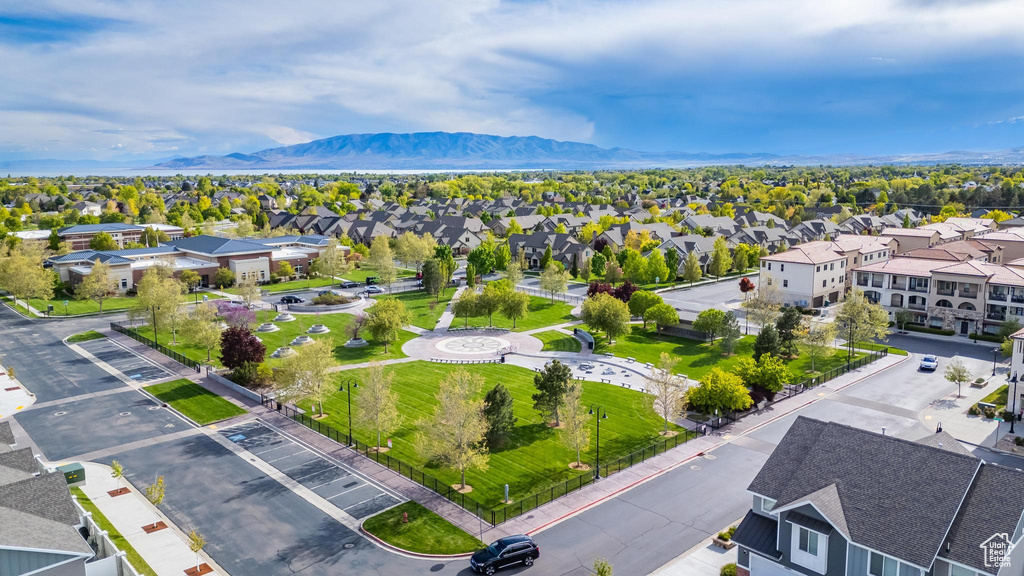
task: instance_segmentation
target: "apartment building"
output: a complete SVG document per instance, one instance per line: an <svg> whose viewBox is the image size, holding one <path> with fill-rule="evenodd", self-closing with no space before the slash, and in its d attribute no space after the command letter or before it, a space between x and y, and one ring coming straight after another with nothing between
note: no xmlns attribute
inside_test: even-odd
<svg viewBox="0 0 1024 576"><path fill-rule="evenodd" d="M892 257L896 244L894 240L877 237L854 235L841 235L832 241L819 241L800 244L788 250L761 258L761 273L777 285L783 305L821 307L841 301L852 282L849 272L854 268L869 263L881 262Z"/></svg>

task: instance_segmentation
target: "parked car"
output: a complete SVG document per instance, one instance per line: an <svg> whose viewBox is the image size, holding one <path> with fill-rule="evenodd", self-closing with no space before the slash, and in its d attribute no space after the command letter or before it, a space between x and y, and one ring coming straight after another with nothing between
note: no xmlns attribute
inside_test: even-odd
<svg viewBox="0 0 1024 576"><path fill-rule="evenodd" d="M247 304L243 301L236 300L232 300L228 302L230 305L245 308L251 310L256 308L255 304Z"/></svg>
<svg viewBox="0 0 1024 576"><path fill-rule="evenodd" d="M366 278L365 282L366 286L370 286L375 285L379 282L379 277L378 277L371 276Z"/></svg>
<svg viewBox="0 0 1024 576"><path fill-rule="evenodd" d="M329 289L327 290L323 290L319 292L318 291L318 296L324 296L332 294L338 296L344 296L344 293L340 292L339 290Z"/></svg>
<svg viewBox="0 0 1024 576"><path fill-rule="evenodd" d="M370 285L361 293L365 295L369 295L384 294L385 290L377 286Z"/></svg>
<svg viewBox="0 0 1024 576"><path fill-rule="evenodd" d="M280 303L291 304L296 304L305 302L304 298L294 295L287 295L280 298Z"/></svg>
<svg viewBox="0 0 1024 576"><path fill-rule="evenodd" d="M350 289L359 287L359 283L354 281L348 280L340 282L340 286L341 288Z"/></svg>
<svg viewBox="0 0 1024 576"><path fill-rule="evenodd" d="M520 564L527 566L532 566L535 560L540 557L540 549L528 535L516 535L499 539L485 548L474 553L470 560L470 566L476 572L492 575L499 569Z"/></svg>
<svg viewBox="0 0 1024 576"><path fill-rule="evenodd" d="M922 358L919 368L923 371L935 371L938 366L938 360L936 356L932 355L927 355Z"/></svg>

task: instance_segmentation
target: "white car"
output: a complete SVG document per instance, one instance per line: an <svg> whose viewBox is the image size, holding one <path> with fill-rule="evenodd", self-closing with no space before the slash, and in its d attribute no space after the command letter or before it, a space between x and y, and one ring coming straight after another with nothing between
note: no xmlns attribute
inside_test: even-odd
<svg viewBox="0 0 1024 576"><path fill-rule="evenodd" d="M927 355L922 358L919 368L923 371L935 371L938 366L938 360L936 356L931 355Z"/></svg>

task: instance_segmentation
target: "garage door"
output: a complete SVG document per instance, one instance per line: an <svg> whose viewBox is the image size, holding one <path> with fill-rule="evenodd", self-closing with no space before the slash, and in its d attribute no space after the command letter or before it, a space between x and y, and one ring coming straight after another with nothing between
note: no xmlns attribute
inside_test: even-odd
<svg viewBox="0 0 1024 576"><path fill-rule="evenodd" d="M795 572L792 572L780 565L763 558L754 553L750 553L750 576L793 576Z"/></svg>

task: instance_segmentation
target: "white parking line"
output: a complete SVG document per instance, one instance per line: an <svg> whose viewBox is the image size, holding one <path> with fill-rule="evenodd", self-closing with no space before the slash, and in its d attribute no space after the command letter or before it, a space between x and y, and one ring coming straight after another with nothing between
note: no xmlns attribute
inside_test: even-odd
<svg viewBox="0 0 1024 576"><path fill-rule="evenodd" d="M332 465L331 468L326 469L315 472L298 478L293 478L297 481L300 481L306 478L308 478L316 475L321 474L332 468L336 468Z"/></svg>
<svg viewBox="0 0 1024 576"><path fill-rule="evenodd" d="M361 482L359 485L344 491L331 497L327 498L327 500L331 500L337 497L345 494L352 491L368 485L368 484Z"/></svg>
<svg viewBox="0 0 1024 576"><path fill-rule="evenodd" d="M279 469L280 472L284 473L290 470L300 467L304 466L314 461L319 458L314 458L313 460L309 460L301 464L283 469Z"/></svg>
<svg viewBox="0 0 1024 576"><path fill-rule="evenodd" d="M284 442L280 445L263 451L257 452L253 452L256 456L261 455L275 450L294 445L289 442Z"/></svg>
<svg viewBox="0 0 1024 576"><path fill-rule="evenodd" d="M266 460L267 463L271 463L288 458L298 455L302 454L305 452L310 452L304 448L298 452L291 454L287 456L277 458L270 460Z"/></svg>
<svg viewBox="0 0 1024 576"><path fill-rule="evenodd" d="M346 474L345 476L340 477L319 485L315 486L309 489L316 491L315 490L324 486L326 486L338 481L343 480L349 477L351 475Z"/></svg>
<svg viewBox="0 0 1024 576"><path fill-rule="evenodd" d="M373 500L377 498L378 497L383 495L383 493L381 493L374 496L365 500L349 506L345 508L342 509L344 510L348 510L348 509L365 503Z"/></svg>

